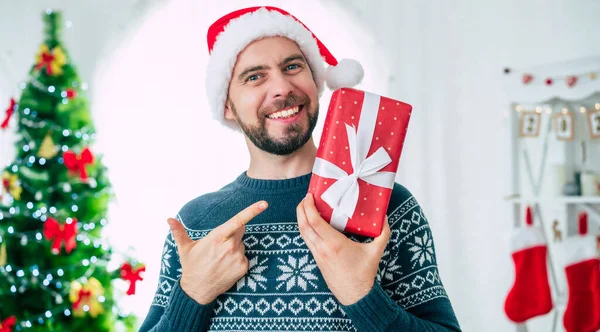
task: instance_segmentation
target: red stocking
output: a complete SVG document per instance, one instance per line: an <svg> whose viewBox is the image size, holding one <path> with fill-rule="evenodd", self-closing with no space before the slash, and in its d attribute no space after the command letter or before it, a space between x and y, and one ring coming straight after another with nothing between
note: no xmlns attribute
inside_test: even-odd
<svg viewBox="0 0 600 332"><path fill-rule="evenodd" d="M566 240L558 249L566 274L568 286L568 300L566 309L563 319L564 326L568 332L594 332L600 330L600 258L596 246L596 237L587 234L587 215L584 213L579 215L579 231L580 235Z"/></svg>
<svg viewBox="0 0 600 332"><path fill-rule="evenodd" d="M533 222L531 214L531 210L528 206L527 211L527 225L516 230L511 239L513 261L514 261L516 275L514 284L506 299L504 308L506 314L509 319L517 323L521 323L531 318L546 314L552 310L553 306L547 270L547 247L542 232L539 228L533 226Z"/></svg>

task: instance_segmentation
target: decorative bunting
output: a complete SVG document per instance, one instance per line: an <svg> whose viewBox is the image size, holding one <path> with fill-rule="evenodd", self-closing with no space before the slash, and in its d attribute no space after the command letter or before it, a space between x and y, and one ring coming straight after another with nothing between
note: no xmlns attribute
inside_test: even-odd
<svg viewBox="0 0 600 332"><path fill-rule="evenodd" d="M582 79L586 79L592 81L597 79L597 72L586 72L588 73L577 74L573 74L562 76L556 76L546 77L542 80L546 86L553 86L555 82L564 81L566 85L570 88L575 87ZM504 68L504 74L508 75L516 73L521 75L521 81L523 85L529 85L536 80L533 74L529 73L520 72L516 70L509 68Z"/></svg>

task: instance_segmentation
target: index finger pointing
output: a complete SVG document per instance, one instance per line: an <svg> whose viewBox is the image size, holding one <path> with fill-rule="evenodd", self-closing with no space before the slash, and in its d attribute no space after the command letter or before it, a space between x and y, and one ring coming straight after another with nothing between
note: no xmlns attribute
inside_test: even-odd
<svg viewBox="0 0 600 332"><path fill-rule="evenodd" d="M225 240L227 240L233 236L236 232L238 230L243 227L251 220L266 209L269 204L265 201L260 201L255 203L243 210L226 222L220 226L215 229L216 233L220 236Z"/></svg>

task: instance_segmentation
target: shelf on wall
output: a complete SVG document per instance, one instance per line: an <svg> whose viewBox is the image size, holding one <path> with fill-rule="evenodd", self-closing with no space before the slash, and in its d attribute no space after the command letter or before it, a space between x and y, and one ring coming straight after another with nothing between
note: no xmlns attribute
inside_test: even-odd
<svg viewBox="0 0 600 332"><path fill-rule="evenodd" d="M537 202L542 203L552 203L575 204L600 204L600 196L555 196L555 197L523 198L511 198L510 201L516 204L518 203L522 203L524 204Z"/></svg>

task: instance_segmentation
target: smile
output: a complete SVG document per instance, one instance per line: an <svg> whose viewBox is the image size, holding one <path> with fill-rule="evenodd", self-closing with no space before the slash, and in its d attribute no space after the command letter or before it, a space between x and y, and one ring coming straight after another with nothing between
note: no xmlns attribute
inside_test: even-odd
<svg viewBox="0 0 600 332"><path fill-rule="evenodd" d="M267 118L272 119L288 119L293 117L299 113L302 109L304 105L296 105L296 106L285 109L280 111L274 112L268 115L267 114Z"/></svg>

